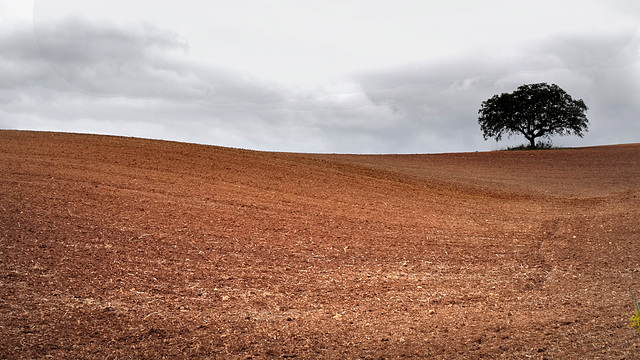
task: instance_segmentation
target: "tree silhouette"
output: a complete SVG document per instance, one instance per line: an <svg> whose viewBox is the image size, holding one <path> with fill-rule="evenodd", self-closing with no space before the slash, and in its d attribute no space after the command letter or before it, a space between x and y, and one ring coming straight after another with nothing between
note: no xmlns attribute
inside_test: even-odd
<svg viewBox="0 0 640 360"><path fill-rule="evenodd" d="M582 100L573 100L571 96L555 84L537 83L519 86L513 93L504 93L493 97L483 102L479 112L480 116L478 120L485 140L492 137L498 141L505 135L522 134L530 143L531 148L536 149L536 139L558 135L562 136L572 134L582 137L584 132L588 131L588 120L585 114L588 108Z"/></svg>

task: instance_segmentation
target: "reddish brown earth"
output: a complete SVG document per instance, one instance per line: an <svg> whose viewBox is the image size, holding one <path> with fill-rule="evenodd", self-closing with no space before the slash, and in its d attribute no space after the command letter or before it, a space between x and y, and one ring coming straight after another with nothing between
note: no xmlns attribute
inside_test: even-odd
<svg viewBox="0 0 640 360"><path fill-rule="evenodd" d="M628 288L640 291L640 144L556 150L424 155L357 156L271 153L129 138L0 130L0 358L94 358L98 359L179 358L247 359L296 358L304 359L381 358L640 359L640 333L628 326L633 307Z"/></svg>

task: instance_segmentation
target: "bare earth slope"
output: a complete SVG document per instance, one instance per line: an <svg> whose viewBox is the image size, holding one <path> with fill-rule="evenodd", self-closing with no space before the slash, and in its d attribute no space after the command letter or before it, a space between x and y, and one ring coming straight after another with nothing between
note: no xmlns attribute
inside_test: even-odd
<svg viewBox="0 0 640 360"><path fill-rule="evenodd" d="M139 139L71 134L0 131L0 358L208 358L231 359L306 358L429 358L640 359L640 333L628 327L632 308L629 286L640 293L640 144L561 150L428 155L355 156L270 153Z"/></svg>

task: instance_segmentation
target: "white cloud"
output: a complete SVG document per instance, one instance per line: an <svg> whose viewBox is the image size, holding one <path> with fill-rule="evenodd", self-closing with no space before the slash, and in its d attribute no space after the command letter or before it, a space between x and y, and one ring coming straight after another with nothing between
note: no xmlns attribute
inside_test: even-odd
<svg viewBox="0 0 640 360"><path fill-rule="evenodd" d="M297 5L255 25L264 27L279 18L283 27L257 37L259 41L288 34L297 22L309 18L300 32L276 52L270 49L268 40L262 47L249 42L254 29L246 33L228 23L235 19L240 26L264 13L230 6L223 21L223 10L208 17L237 44L222 44L223 34L216 33L210 40L217 45L204 52L192 37L176 30L181 27L155 25L148 19L137 22L130 11L121 21L110 21L109 6L117 10L113 2L102 6L105 17L87 16L80 7L73 18L63 9L37 20L35 30L28 25L0 27L0 128L37 129L104 133L187 141L265 150L322 152L397 153L483 150L505 146L491 141L484 142L476 121L480 102L497 93L511 91L523 83L540 82L556 83L577 98L583 98L590 108L591 131L583 138L554 138L557 144L582 145L637 141L640 87L640 36L633 37L633 16L625 16L607 31L599 31L600 22L587 29L588 17L566 23L562 31L541 29L520 34L528 40L520 42L511 34L503 42L470 36L475 24L501 18L482 6L505 4L495 1L486 3L463 2L489 17L458 13L453 3L442 2L441 7L424 8L425 4L408 2L421 10L436 9L436 23L454 32L442 37L420 34L425 28L415 27L421 12L416 10L405 24L399 21L401 7L385 12L382 1L365 5L355 2L335 7L308 8ZM290 77L325 65L314 82L294 81L263 75L272 68ZM539 9L529 3L527 13L512 8L522 25L538 24L549 9ZM583 18L602 12L601 22L622 9L614 6L603 8L602 2L585 2ZM319 28L335 11L343 15L325 34ZM429 46L410 52L421 40L438 48L438 56L427 56ZM36 2L36 13L58 5L72 1ZM466 37L476 40L439 48L436 44L453 39L460 42ZM398 33L406 34L413 25L414 37L401 37L399 44L392 43ZM480 35L497 34L502 28L478 29ZM552 24L561 23L563 11L550 14ZM314 46L291 49L289 45L306 40ZM387 31L381 31L372 24L388 22ZM351 18L359 27L351 32L348 25ZM366 11L365 17L353 17L356 11ZM332 47L342 47L345 52L333 52ZM209 63L203 59L218 51ZM267 54L265 67L258 65ZM180 22L188 34L192 29ZM452 26L461 22L472 26ZM331 52L325 56L315 50Z"/></svg>

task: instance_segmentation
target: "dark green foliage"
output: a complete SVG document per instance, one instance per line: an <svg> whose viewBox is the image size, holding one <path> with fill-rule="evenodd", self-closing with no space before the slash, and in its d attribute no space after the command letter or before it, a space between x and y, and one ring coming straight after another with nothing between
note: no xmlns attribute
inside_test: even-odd
<svg viewBox="0 0 640 360"><path fill-rule="evenodd" d="M538 83L520 86L516 91L495 96L483 102L480 110L478 122L481 127L485 140L492 137L498 141L505 135L522 134L530 143L530 148L537 148L535 140L540 137L547 138L553 135L576 135L580 137L588 130L588 120L585 114L588 108L582 100L574 100L565 91L555 84Z"/></svg>

